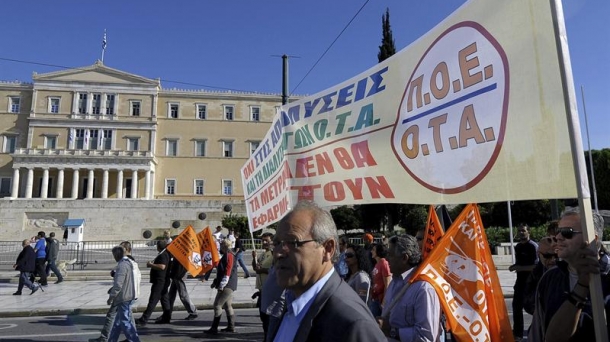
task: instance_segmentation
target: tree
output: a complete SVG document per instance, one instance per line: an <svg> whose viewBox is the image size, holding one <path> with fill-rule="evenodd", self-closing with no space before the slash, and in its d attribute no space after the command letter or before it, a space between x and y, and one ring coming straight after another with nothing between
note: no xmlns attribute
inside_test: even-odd
<svg viewBox="0 0 610 342"><path fill-rule="evenodd" d="M338 229L345 231L353 229L358 229L362 227L361 219L356 211L351 207L346 206L342 206L335 209L330 210L330 212L336 225Z"/></svg>
<svg viewBox="0 0 610 342"><path fill-rule="evenodd" d="M244 237L249 236L248 220L247 217L230 213L222 218L222 226L234 231L238 232L239 236L243 236Z"/></svg>
<svg viewBox="0 0 610 342"><path fill-rule="evenodd" d="M385 60L396 53L395 43L393 38L391 29L390 22L389 8L386 8L386 13L382 17L382 43L379 47L378 62L381 62Z"/></svg>

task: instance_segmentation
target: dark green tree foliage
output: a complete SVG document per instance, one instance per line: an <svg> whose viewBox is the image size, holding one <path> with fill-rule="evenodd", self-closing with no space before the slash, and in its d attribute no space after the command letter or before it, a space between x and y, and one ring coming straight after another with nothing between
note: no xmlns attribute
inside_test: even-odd
<svg viewBox="0 0 610 342"><path fill-rule="evenodd" d="M373 232L378 231L385 225L386 221L386 204L367 204L365 205L355 205L354 208L360 218L361 222L361 227L366 231L371 231Z"/></svg>
<svg viewBox="0 0 610 342"><path fill-rule="evenodd" d="M353 229L361 229L362 225L360 218L358 214L354 208L346 206L342 206L335 209L330 210L330 212L336 225L338 229L345 231Z"/></svg>
<svg viewBox="0 0 610 342"><path fill-rule="evenodd" d="M418 230L421 230L425 228L428 214L428 205L416 205L410 204L408 205L401 205L401 218L399 222L398 221L399 226L405 229L406 233L414 236Z"/></svg>
<svg viewBox="0 0 610 342"><path fill-rule="evenodd" d="M379 48L378 58L378 62L381 62L385 60L396 53L395 43L393 38L391 29L390 22L389 8L387 8L385 13L382 17L382 42Z"/></svg>
<svg viewBox="0 0 610 342"><path fill-rule="evenodd" d="M233 230L239 233L240 236L245 238L250 236L247 217L230 213L222 218L222 226L229 229Z"/></svg>

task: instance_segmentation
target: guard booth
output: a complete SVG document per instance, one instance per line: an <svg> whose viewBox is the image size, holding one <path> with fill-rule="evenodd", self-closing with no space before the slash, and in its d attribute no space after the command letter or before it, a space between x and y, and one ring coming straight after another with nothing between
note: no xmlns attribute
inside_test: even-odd
<svg viewBox="0 0 610 342"><path fill-rule="evenodd" d="M63 226L67 231L67 242L82 242L84 234L83 235L85 219L68 219L64 222Z"/></svg>

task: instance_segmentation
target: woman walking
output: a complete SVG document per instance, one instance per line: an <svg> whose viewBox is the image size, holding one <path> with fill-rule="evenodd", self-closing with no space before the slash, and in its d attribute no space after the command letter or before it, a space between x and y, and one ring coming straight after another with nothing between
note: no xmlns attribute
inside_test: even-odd
<svg viewBox="0 0 610 342"><path fill-rule="evenodd" d="M237 265L234 254L231 251L232 242L226 239L221 242L221 252L223 255L217 267L217 276L210 287L218 290L215 298L214 305L214 317L211 329L203 331L207 334L218 334L218 328L223 308L227 314L228 326L224 329L220 330L224 332L235 332L235 322L234 311L232 305L233 292L237 289Z"/></svg>
<svg viewBox="0 0 610 342"><path fill-rule="evenodd" d="M368 303L371 284L369 274L372 268L368 253L365 249L359 246L352 245L348 245L345 254L345 259L349 270L346 279L347 283L352 287L365 303Z"/></svg>

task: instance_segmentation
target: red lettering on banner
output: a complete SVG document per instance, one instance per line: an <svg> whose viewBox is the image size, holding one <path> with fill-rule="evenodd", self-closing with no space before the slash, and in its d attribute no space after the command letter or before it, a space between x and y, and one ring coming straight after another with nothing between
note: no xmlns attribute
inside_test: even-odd
<svg viewBox="0 0 610 342"><path fill-rule="evenodd" d="M264 212L252 218L253 226L253 230L256 230L258 227L263 226L270 222L272 222L277 219L283 216L286 212L288 208L288 196L284 196L280 201L269 208Z"/></svg>
<svg viewBox="0 0 610 342"><path fill-rule="evenodd" d="M396 198L383 175L374 177L369 177L341 180L343 181L332 181L325 184L320 184L300 186L292 186L290 189L298 191L298 199L314 200L316 190L322 188L324 199L331 202L339 202L345 200L347 195L345 190L346 186L354 199L363 199L363 194L362 189L364 184L369 191L370 197L375 199L380 198Z"/></svg>

